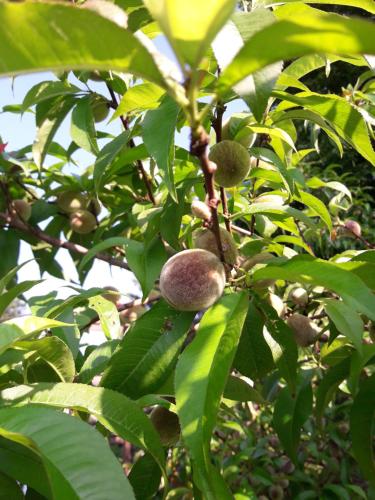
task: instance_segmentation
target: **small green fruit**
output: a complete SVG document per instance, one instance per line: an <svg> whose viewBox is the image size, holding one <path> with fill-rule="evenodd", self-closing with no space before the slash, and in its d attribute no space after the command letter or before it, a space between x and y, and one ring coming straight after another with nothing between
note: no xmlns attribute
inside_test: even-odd
<svg viewBox="0 0 375 500"><path fill-rule="evenodd" d="M220 259L220 254L217 245L216 239L214 234L211 230L207 229L201 229L194 232L193 239L194 247L203 249L213 253ZM224 254L225 262L233 266L237 264L238 256L237 247L235 242L231 234L225 229L220 227L220 237Z"/></svg>
<svg viewBox="0 0 375 500"><path fill-rule="evenodd" d="M78 210L83 210L87 208L87 197L79 192L74 192L69 191L62 193L58 196L57 201L58 206L63 212L68 213L72 213Z"/></svg>
<svg viewBox="0 0 375 500"><path fill-rule="evenodd" d="M172 306L178 310L185 311L196 311L210 307L215 302L219 299L223 292L226 279L225 270L223 265L220 261L213 253L200 249L194 249L180 252L171 257L165 264L162 269L160 277L160 289L162 297Z"/></svg>
<svg viewBox="0 0 375 500"><path fill-rule="evenodd" d="M90 212L86 210L78 210L70 215L70 223L71 229L75 232L79 234L87 234L93 231L96 227L96 220L94 215Z"/></svg>
<svg viewBox="0 0 375 500"><path fill-rule="evenodd" d="M106 286L102 288L110 293L103 293L102 296L105 299L111 302L116 306L121 297L121 294L117 288L112 286Z"/></svg>
<svg viewBox="0 0 375 500"><path fill-rule="evenodd" d="M287 324L293 330L295 340L298 345L302 347L306 347L314 343L316 339L318 334L317 330L311 320L306 316L302 315L298 313L293 313L287 320Z"/></svg>
<svg viewBox="0 0 375 500"><path fill-rule="evenodd" d="M181 431L178 416L174 413L167 409L162 406L156 406L152 411L150 415L150 419L155 428L159 434L162 444L169 447L175 445L179 440Z"/></svg>
<svg viewBox="0 0 375 500"><path fill-rule="evenodd" d="M18 215L23 221L27 221L30 219L32 210L30 205L27 201L20 199L18 199L13 201L13 206Z"/></svg>
<svg viewBox="0 0 375 500"><path fill-rule="evenodd" d="M96 97L96 98L92 100L92 114L93 112L94 121L97 123L101 122L107 118L109 114L109 107L107 102L104 98L98 97Z"/></svg>
<svg viewBox="0 0 375 500"><path fill-rule="evenodd" d="M250 156L247 150L240 144L234 141L224 140L214 145L211 149L209 155L209 159L218 165L215 174L215 182L222 187L232 187L237 185L243 181L249 173L250 167Z"/></svg>

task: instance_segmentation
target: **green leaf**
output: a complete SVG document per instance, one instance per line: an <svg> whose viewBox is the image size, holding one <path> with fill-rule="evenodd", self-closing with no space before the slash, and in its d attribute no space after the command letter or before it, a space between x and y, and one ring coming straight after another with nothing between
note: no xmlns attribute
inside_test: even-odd
<svg viewBox="0 0 375 500"><path fill-rule="evenodd" d="M174 160L174 135L179 109L178 105L167 95L162 101L158 108L147 112L142 125L142 134L144 143L149 153L155 160L161 172L161 174L170 194L175 201L177 201L177 197L174 184L173 162Z"/></svg>
<svg viewBox="0 0 375 500"><path fill-rule="evenodd" d="M305 5L298 4L281 7L275 13L280 20L264 28L249 39L232 62L223 73L219 81L219 94L223 93L250 74L274 62L315 53L344 54L375 54L375 41L373 24L367 21L356 19L350 19L316 10ZM277 43L270 43L270 40L277 40Z"/></svg>
<svg viewBox="0 0 375 500"><path fill-rule="evenodd" d="M296 394L292 394L287 386L282 389L277 398L273 415L273 425L284 448L291 459L296 463L297 461L297 450L300 438L301 430L303 425L311 415L313 399L313 395L310 380L305 380L298 389Z"/></svg>
<svg viewBox="0 0 375 500"><path fill-rule="evenodd" d="M14 343L14 346L19 349L27 351L35 352L49 365L53 368L63 382L69 382L73 381L75 374L75 365L72 353L65 343L57 337L52 337L54 336L36 340L21 340Z"/></svg>
<svg viewBox="0 0 375 500"><path fill-rule="evenodd" d="M164 383L174 368L186 334L194 317L194 313L177 311L169 306L164 301L160 301L138 319L134 325L127 333L112 358L103 376L101 385L117 390L135 399L143 395L152 393Z"/></svg>
<svg viewBox="0 0 375 500"><path fill-rule="evenodd" d="M96 138L96 133L94 123L94 119L91 102L92 97L85 97L80 99L78 103L73 110L71 120L70 134L73 141L81 148L97 156L99 152Z"/></svg>
<svg viewBox="0 0 375 500"><path fill-rule="evenodd" d="M120 342L119 340L111 340L102 344L94 349L88 356L84 362L79 373L79 382L89 384L94 376L99 374L103 372L109 361L114 353Z"/></svg>
<svg viewBox="0 0 375 500"><path fill-rule="evenodd" d="M0 295L0 315L2 315L5 310L11 303L15 298L21 295L26 291L30 289L34 286L41 283L44 280L31 280L29 281L25 281L21 283L16 285L6 292Z"/></svg>
<svg viewBox="0 0 375 500"><path fill-rule="evenodd" d="M113 237L105 240L91 247L87 253L83 257L80 262L78 266L78 271L82 271L87 264L91 260L95 257L96 253L116 246L125 246L131 241L127 238L121 237Z"/></svg>
<svg viewBox="0 0 375 500"><path fill-rule="evenodd" d="M18 483L4 474L0 473L0 500L10 500L8 499L17 500L21 500L25 498Z"/></svg>
<svg viewBox="0 0 375 500"><path fill-rule="evenodd" d="M164 84L163 78L151 55L133 34L90 10L59 4L45 4L39 3L27 4L1 3L0 8L0 25L11 26L13 29L1 30L0 43L2 59L0 74L13 75L32 71L78 69L116 70L122 72L128 71L138 76L144 77L157 84ZM13 32L22 33L23 37L14 37ZM33 29L38 25L38 30Z"/></svg>
<svg viewBox="0 0 375 500"><path fill-rule="evenodd" d="M154 498L159 488L161 477L160 469L156 464L153 458L148 453L139 458L132 467L128 478L133 488L137 500L148 500Z"/></svg>
<svg viewBox="0 0 375 500"><path fill-rule="evenodd" d="M325 311L336 326L337 330L348 338L354 345L359 353L362 354L362 340L364 329L363 321L359 315L349 306L343 302L333 299L324 299L323 302Z"/></svg>
<svg viewBox="0 0 375 500"><path fill-rule="evenodd" d="M345 99L339 96L333 95L323 95L310 92L303 92L294 96L285 92L274 92L273 96L286 101L290 102L317 113L327 122L340 137L344 139L366 159L375 165L375 152L372 147L366 123L361 113L350 103ZM283 109L284 102L278 108L278 110Z"/></svg>
<svg viewBox="0 0 375 500"><path fill-rule="evenodd" d="M350 364L350 359L348 357L327 370L324 375L318 386L318 389L316 394L315 413L318 424L321 425L321 421L325 410L333 396L339 385L347 376L349 374Z"/></svg>
<svg viewBox="0 0 375 500"><path fill-rule="evenodd" d="M252 401L260 404L265 403L264 399L260 393L243 380L237 377L233 376L229 376L225 387L223 397L235 401L240 402Z"/></svg>
<svg viewBox="0 0 375 500"><path fill-rule="evenodd" d="M17 274L20 269L25 265L32 261L30 260L23 262L24 263L18 265L12 269L7 272L0 280L0 291L1 295L3 293L5 288L8 288L8 283L10 283ZM1 244L1 239L0 242Z"/></svg>
<svg viewBox="0 0 375 500"><path fill-rule="evenodd" d="M50 409L30 406L21 408L9 408L0 410L0 434L9 439L20 443L27 447L37 451L41 456L51 482L51 489L55 498L70 498L91 499L95 497L105 498L111 490L111 498L118 500L125 498L134 499L134 495L126 477L119 463L109 449L103 438L91 427L78 419Z"/></svg>
<svg viewBox="0 0 375 500"><path fill-rule="evenodd" d="M102 425L117 435L150 453L163 470L164 464L164 452L158 435L151 422L136 403L121 394L111 390L100 387L94 387L81 384L57 383L42 383L34 385L22 385L2 391L0 404L5 405L27 405L31 404L53 406L59 408L70 408L86 412L95 416Z"/></svg>
<svg viewBox="0 0 375 500"><path fill-rule="evenodd" d="M332 222L331 217L328 210L327 210L326 206L320 199L309 193L304 192L300 190L299 191L298 195L294 195L294 199L301 202L307 206L320 217L330 231L332 230Z"/></svg>
<svg viewBox="0 0 375 500"><path fill-rule="evenodd" d="M25 484L41 494L45 498L52 498L51 488L49 479L41 458L36 451L4 438L0 436L0 468L2 472L23 484Z"/></svg>
<svg viewBox="0 0 375 500"><path fill-rule="evenodd" d="M43 81L32 87L27 93L23 101L22 105L23 111L26 111L29 107L51 98L56 97L67 94L75 94L81 90L67 81Z"/></svg>
<svg viewBox="0 0 375 500"><path fill-rule="evenodd" d="M13 318L4 322L3 325L9 325L17 327L22 330L24 335L36 334L46 330L58 327L67 326L67 324L62 322L51 319L34 316L20 316L22 317Z"/></svg>
<svg viewBox="0 0 375 500"><path fill-rule="evenodd" d="M313 229L316 229L316 225L311 218L307 216L301 211L292 207L288 206L281 205L273 203L260 202L258 203L253 203L243 212L238 212L234 214L231 218L235 220L245 215L261 214L278 215L284 216L284 218L292 217L299 220L303 221L305 224Z"/></svg>
<svg viewBox="0 0 375 500"><path fill-rule="evenodd" d="M88 306L92 309L95 310L99 317L100 322L103 332L108 339L116 339L122 336L122 328L120 323L119 314L117 309L115 305L110 301L106 299L99 295L99 296L90 297Z"/></svg>
<svg viewBox="0 0 375 500"><path fill-rule="evenodd" d="M181 425L183 438L190 452L199 486L209 498L215 488L211 478L212 468L209 456L209 445L211 436L215 423L221 397L225 387L229 372L237 347L248 309L248 297L246 293L234 293L224 297L204 314L194 340L183 352L178 362L175 374L176 406Z"/></svg>
<svg viewBox="0 0 375 500"><path fill-rule="evenodd" d="M136 111L138 112L157 108L160 104L160 100L166 91L159 86L152 83L143 83L138 85L131 87L126 91L121 100L117 109L111 119L111 121L118 117L132 113Z"/></svg>
<svg viewBox="0 0 375 500"><path fill-rule="evenodd" d="M352 447L353 453L364 475L374 488L375 486L375 463L373 451L374 420L375 410L375 374L373 374L367 379L362 381L359 392L354 400L350 417L350 425L352 441Z"/></svg>
<svg viewBox="0 0 375 500"><path fill-rule="evenodd" d="M126 258L130 268L134 273L140 284L143 292L143 297L147 297L149 293L154 287L155 281L159 276L164 263L169 259L164 245L158 235L147 243L143 243L133 240L129 240L126 249Z"/></svg>
<svg viewBox="0 0 375 500"><path fill-rule="evenodd" d="M42 167L50 145L56 132L75 103L75 100L69 97L62 99L58 98L52 102L48 101L44 101L42 104L48 103L49 109L40 122L37 119L37 132L35 140L32 147L33 157L37 166ZM2 6L0 3L0 19Z"/></svg>
<svg viewBox="0 0 375 500"><path fill-rule="evenodd" d="M187 62L194 70L204 56L211 42L232 13L236 4L235 0L208 0L202 3L198 0L191 0L187 2L183 0L144 0L144 3L167 37L179 60L182 65Z"/></svg>
<svg viewBox="0 0 375 500"><path fill-rule="evenodd" d="M332 263L304 255L295 257L286 262L278 266L270 265L254 272L253 278L255 281L265 279L282 279L295 282L311 284L318 286L322 286L335 292L339 295L354 309L365 314L370 318L375 320L375 298L370 290L361 279L351 272L340 268Z"/></svg>
<svg viewBox="0 0 375 500"><path fill-rule="evenodd" d="M102 182L102 178L106 169L109 168L112 163L115 159L127 145L130 135L130 131L125 131L120 134L114 139L103 147L99 153L94 166L94 172L93 174L94 178L95 188L97 192L100 190ZM84 265L81 261L80 269L82 269Z"/></svg>
<svg viewBox="0 0 375 500"><path fill-rule="evenodd" d="M252 379L261 379L275 368L271 351L263 336L264 318L256 308L252 301L249 306L243 329L241 335L238 348L235 357L233 365L240 373Z"/></svg>
<svg viewBox="0 0 375 500"><path fill-rule="evenodd" d="M267 329L264 330L264 337L272 353L273 360L278 368L281 375L287 381L290 391L294 392L296 387L297 375L298 350L292 332L286 323L278 317L277 313L273 307L265 301L261 301L259 305L263 312Z"/></svg>
<svg viewBox="0 0 375 500"><path fill-rule="evenodd" d="M278 62L258 71L236 86L235 90L248 104L253 114L258 122L262 122L264 112L267 106L268 100L279 75L282 69L282 63ZM272 24L276 19L272 12L267 9L257 9L249 13L235 13L232 19L240 34L244 42L251 38L255 33L263 28Z"/></svg>

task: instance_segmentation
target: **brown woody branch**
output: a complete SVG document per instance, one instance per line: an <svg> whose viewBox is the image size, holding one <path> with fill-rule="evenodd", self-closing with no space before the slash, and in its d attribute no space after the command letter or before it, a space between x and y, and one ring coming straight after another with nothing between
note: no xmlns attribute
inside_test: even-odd
<svg viewBox="0 0 375 500"><path fill-rule="evenodd" d="M141 160L136 160L136 165L142 179L143 179L148 195L150 201L155 205L155 200L152 189L149 177L147 173L144 168L143 164ZM118 109L118 102L115 93L111 87L107 83L107 87L112 99L114 109ZM121 115L120 118L121 121L125 130L129 130L129 123L127 117ZM136 146L134 140L130 138L129 145L132 149Z"/></svg>
<svg viewBox="0 0 375 500"><path fill-rule="evenodd" d="M51 236L37 228L23 221L18 217L3 213L0 213L0 218L9 228L16 229L47 243L52 246L58 248L64 248L72 252L84 255L90 251L87 248L81 245L59 239ZM97 253L94 257L113 265L130 271L130 269L126 262L122 260L103 253Z"/></svg>
<svg viewBox="0 0 375 500"><path fill-rule="evenodd" d="M208 198L208 204L211 210L212 217L211 218L211 229L214 233L221 261L225 264L225 259L221 240L217 207L220 201L216 196L214 185L214 172L216 168L215 164L208 159L208 150L209 138L203 127L198 127L198 129L192 131L190 152L199 159L204 176L205 182L205 186Z"/></svg>

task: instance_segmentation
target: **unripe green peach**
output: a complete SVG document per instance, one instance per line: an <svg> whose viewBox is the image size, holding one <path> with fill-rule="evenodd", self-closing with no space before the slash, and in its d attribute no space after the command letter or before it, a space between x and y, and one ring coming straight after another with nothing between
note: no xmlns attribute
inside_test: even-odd
<svg viewBox="0 0 375 500"><path fill-rule="evenodd" d="M121 297L121 294L117 288L112 286L106 286L102 288L110 293L103 293L102 296L105 299L111 302L115 305L117 304Z"/></svg>
<svg viewBox="0 0 375 500"><path fill-rule="evenodd" d="M302 315L298 313L293 313L287 320L287 324L293 330L295 340L298 345L302 347L306 347L314 343L317 337L318 332L311 320L306 316Z"/></svg>
<svg viewBox="0 0 375 500"><path fill-rule="evenodd" d="M160 279L160 289L162 297L171 305L175 308L182 311L196 311L210 307L215 302L219 299L223 292L226 279L224 267L218 258L213 253L200 249L194 249L180 252L171 257L165 264L162 269Z"/></svg>
<svg viewBox="0 0 375 500"><path fill-rule="evenodd" d="M250 167L250 156L247 150L240 144L234 141L224 140L214 145L211 149L209 155L210 160L217 164L217 168L215 175L215 182L222 187L232 187L237 185L243 181L249 173Z"/></svg>
<svg viewBox="0 0 375 500"><path fill-rule="evenodd" d="M211 218L211 211L208 205L205 203L199 200L193 200L191 206L191 211L194 216L204 220L210 220Z"/></svg>
<svg viewBox="0 0 375 500"><path fill-rule="evenodd" d="M96 220L93 214L86 210L78 210L70 215L70 223L71 229L75 232L79 234L87 234L93 231L96 227Z"/></svg>
<svg viewBox="0 0 375 500"><path fill-rule="evenodd" d="M92 111L94 119L95 122L98 123L104 120L108 117L109 113L109 107L107 101L103 98L99 96L92 99Z"/></svg>
<svg viewBox="0 0 375 500"><path fill-rule="evenodd" d="M220 259L220 254L218 249L216 240L215 235L211 230L207 229L201 229L193 232L193 239L194 247L203 249L213 253ZM225 229L220 227L220 236L225 262L233 266L236 265L238 257L237 247L235 242L231 234Z"/></svg>
<svg viewBox="0 0 375 500"><path fill-rule="evenodd" d="M12 202L14 208L18 215L23 221L27 221L30 219L32 210L30 204L26 201L21 199L17 199Z"/></svg>
<svg viewBox="0 0 375 500"><path fill-rule="evenodd" d="M160 437L161 441L164 446L174 446L179 440L181 431L178 416L174 413L167 409L162 406L156 406L152 411L150 415L150 419L158 433Z"/></svg>
<svg viewBox="0 0 375 500"><path fill-rule="evenodd" d="M88 201L86 196L78 192L67 191L58 195L57 202L58 207L65 213L72 213L78 210L83 210L87 208Z"/></svg>
<svg viewBox="0 0 375 500"><path fill-rule="evenodd" d="M306 306L308 302L309 299L307 291L303 288L302 287L299 287L292 289L289 295L289 299L295 304L299 306Z"/></svg>
<svg viewBox="0 0 375 500"><path fill-rule="evenodd" d="M123 28L127 28L128 22L127 14L119 7L113 3L106 0L88 0L83 4L83 8L86 8L95 12L101 16L106 18L119 26Z"/></svg>

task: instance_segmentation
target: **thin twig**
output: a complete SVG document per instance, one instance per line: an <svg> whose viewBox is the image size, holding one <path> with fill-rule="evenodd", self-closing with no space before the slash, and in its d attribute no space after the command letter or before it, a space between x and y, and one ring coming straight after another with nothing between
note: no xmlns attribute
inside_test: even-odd
<svg viewBox="0 0 375 500"><path fill-rule="evenodd" d="M81 245L59 239L51 236L37 228L23 221L19 218L4 213L0 213L0 220L3 220L7 224L9 228L17 229L42 241L44 241L54 247L60 248L64 248L72 252L84 255L88 253L89 249ZM122 260L103 253L95 253L95 258L106 262L114 266L129 270L130 269L126 262Z"/></svg>
<svg viewBox="0 0 375 500"><path fill-rule="evenodd" d="M150 201L155 205L155 200L152 189L150 181L147 173L144 168L143 164L141 160L136 160L137 167L140 174L144 182L148 195ZM107 87L112 99L114 109L118 109L118 102L115 93L108 83ZM129 130L129 124L128 120L125 116L121 115L120 118L121 121L125 130ZM134 140L131 138L129 141L129 145L132 149L136 146Z"/></svg>
<svg viewBox="0 0 375 500"><path fill-rule="evenodd" d="M219 203L219 199L216 196L214 185L214 173L216 165L209 160L207 150L208 148L209 138L202 126L197 129L192 131L190 152L199 159L204 176L205 182L205 186L208 198L208 204L211 210L212 217L211 218L211 229L214 233L221 261L225 264L225 259L221 240L217 208Z"/></svg>

